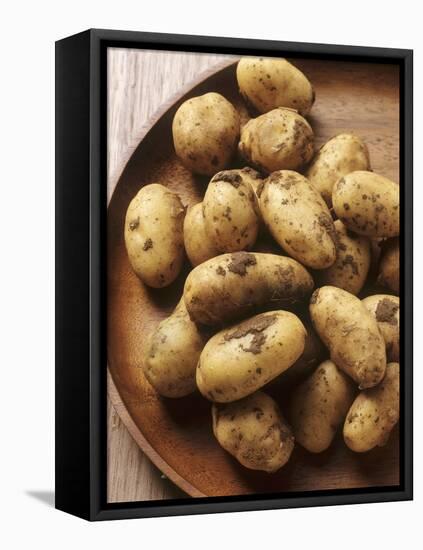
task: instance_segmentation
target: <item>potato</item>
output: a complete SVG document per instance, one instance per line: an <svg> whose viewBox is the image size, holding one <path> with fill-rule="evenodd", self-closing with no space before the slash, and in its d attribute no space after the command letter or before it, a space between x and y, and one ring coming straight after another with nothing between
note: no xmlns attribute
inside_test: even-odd
<svg viewBox="0 0 423 550"><path fill-rule="evenodd" d="M236 150L240 132L240 125L239 116L233 105L220 94L211 92L185 101L179 108L174 117L172 127L174 144L176 153L186 168L196 173L210 176L223 169L227 166Z"/></svg>
<svg viewBox="0 0 423 550"><path fill-rule="evenodd" d="M305 299L311 294L313 287L313 280L304 267L293 259L266 253L257 253L238 252L230 254L224 254L203 263L191 271L186 280L184 290L185 303L191 319L198 323L208 325L220 325L252 314L258 308L284 308Z"/></svg>
<svg viewBox="0 0 423 550"><path fill-rule="evenodd" d="M293 109L278 108L271 111L247 122L242 129L239 150L242 156L250 163L261 171L270 173L279 170L296 170L310 161L313 155L314 147L314 135L311 127L307 121Z"/></svg>
<svg viewBox="0 0 423 550"><path fill-rule="evenodd" d="M294 364L304 351L306 332L304 326L295 314L285 311L271 311L253 317L229 328L223 330L213 336L208 342L201 353L197 368L196 377L197 385L201 393L210 400L218 402L230 402L244 397L254 392Z"/></svg>
<svg viewBox="0 0 423 550"><path fill-rule="evenodd" d="M337 180L353 171L362 170L370 170L370 162L369 153L367 147L360 138L352 134L345 133L337 135L324 144L312 161L305 174L311 183L316 187L330 208L332 204L332 190Z"/></svg>
<svg viewBox="0 0 423 550"><path fill-rule="evenodd" d="M186 310L184 301L182 298L171 316L161 321L156 329L150 336L147 342L143 364L143 371L147 379L159 394L166 397L176 398L185 396L195 391L197 387L195 377L196 369L200 354L209 336L204 330L200 330L191 320Z"/></svg>
<svg viewBox="0 0 423 550"><path fill-rule="evenodd" d="M130 264L135 273L146 285L156 288L164 287L173 282L178 275L182 266L184 258L183 227L185 209L178 195L172 192L162 185L154 183L142 188L132 200L127 210L125 222L125 242Z"/></svg>
<svg viewBox="0 0 423 550"><path fill-rule="evenodd" d="M215 436L221 446L247 468L255 470L261 470L271 473L276 471L286 464L289 459L294 447L294 438L290 429L274 400L261 391L256 393L241 400L230 404L212 404L213 431Z"/></svg>
<svg viewBox="0 0 423 550"><path fill-rule="evenodd" d="M343 289L355 295L359 293L365 284L370 267L371 261L371 245L368 238L356 235L348 231L340 220L336 220L334 223L336 234L336 243L337 255L335 263L328 268L320 271L316 273L316 279L318 286L332 285Z"/></svg>
<svg viewBox="0 0 423 550"><path fill-rule="evenodd" d="M312 321L317 332L329 350L331 360L341 369L358 383L361 389L374 386L380 382L385 374L386 364L385 342L379 330L376 320L358 298L342 289L331 286L325 286L316 290L313 294L310 301L310 312Z"/></svg>
<svg viewBox="0 0 423 550"><path fill-rule="evenodd" d="M206 191L203 202L204 225L208 236L216 249L220 252L232 252L251 249L256 241L260 224L259 209L256 196L253 189L241 170L228 170L217 173L211 180Z"/></svg>
<svg viewBox="0 0 423 550"><path fill-rule="evenodd" d="M247 166L243 168L236 171L242 176L243 180L250 184L257 196L258 189L263 179L262 175L257 171Z"/></svg>
<svg viewBox="0 0 423 550"><path fill-rule="evenodd" d="M361 392L352 404L345 421L343 434L345 442L350 449L356 452L366 452L377 446L383 446L387 443L390 434L399 419L400 409L399 390L400 384L399 363L393 362L387 364L386 374L383 380L378 386Z"/></svg>
<svg viewBox="0 0 423 550"><path fill-rule="evenodd" d="M260 209L264 221L270 232L281 247L291 256L306 266L316 269L323 269L328 267L336 261L336 249L335 230L331 216L327 206L315 187L311 185L305 177L293 171L283 170L272 173L265 181L258 192Z"/></svg>
<svg viewBox="0 0 423 550"><path fill-rule="evenodd" d="M389 295L377 294L361 300L365 306L376 319L378 323L379 329L385 341L386 347L387 360L391 362L398 362L400 353L400 301L398 297Z"/></svg>
<svg viewBox="0 0 423 550"><path fill-rule="evenodd" d="M396 239L391 239L383 243L382 248L382 253L379 266L378 283L383 286L398 294L400 289L400 254L399 239L395 238Z"/></svg>
<svg viewBox="0 0 423 550"><path fill-rule="evenodd" d="M355 391L352 381L331 361L327 360L322 363L307 380L302 383L294 392L290 409L290 419L295 438L304 448L313 453L319 453L325 451L330 445L338 428L344 421L346 415L354 399Z"/></svg>
<svg viewBox="0 0 423 550"><path fill-rule="evenodd" d="M301 71L285 59L277 58L252 58L244 57L238 62L236 74L240 92L249 104L262 113L267 112L278 107L286 107L296 109L304 116L308 114L314 102L315 96L311 83Z"/></svg>
<svg viewBox="0 0 423 550"><path fill-rule="evenodd" d="M339 179L334 185L332 196L333 207L338 218L350 229L356 233L364 236L385 238L399 235L399 186L394 182L373 172L363 171L355 171Z"/></svg>
<svg viewBox="0 0 423 550"><path fill-rule="evenodd" d="M186 214L183 227L184 233L184 242L187 255L191 263L194 267L213 257L220 255L206 231L203 213L203 203L201 202L189 208Z"/></svg>

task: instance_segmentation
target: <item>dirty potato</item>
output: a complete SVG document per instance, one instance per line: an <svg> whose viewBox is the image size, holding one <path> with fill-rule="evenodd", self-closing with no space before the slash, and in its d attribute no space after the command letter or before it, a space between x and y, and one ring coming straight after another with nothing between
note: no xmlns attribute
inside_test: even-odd
<svg viewBox="0 0 423 550"><path fill-rule="evenodd" d="M290 409L290 419L295 438L304 448L313 453L319 453L325 451L330 445L338 428L342 424L355 396L355 389L351 380L332 361L328 360L322 363L307 380L302 383L294 392Z"/></svg>
<svg viewBox="0 0 423 550"><path fill-rule="evenodd" d="M357 382L361 389L377 385L383 378L386 368L386 360L385 343L380 331L376 320L357 297L339 288L332 286L325 286L316 290L313 294L310 301L310 312L312 321L317 332L330 351L330 358L336 365Z"/></svg>
<svg viewBox="0 0 423 550"><path fill-rule="evenodd" d="M400 409L400 401L399 397L400 379L399 365L396 361L387 365L385 377L378 386L361 392L354 401L347 415L344 426L344 440L348 447L355 452L366 452L377 446L383 446L387 443L390 434L399 419Z"/></svg>
<svg viewBox="0 0 423 550"><path fill-rule="evenodd" d="M231 327L223 330L212 337L208 342L201 353L197 368L196 375L197 386L202 394L211 401L220 402L231 402L242 398L256 391L294 364L303 352L305 343L306 331L300 319L292 313L285 311L272 311L267 313L260 314Z"/></svg>
<svg viewBox="0 0 423 550"><path fill-rule="evenodd" d="M257 253L237 252L230 254L223 254L201 264L191 271L186 280L184 290L185 303L191 319L198 323L208 325L220 325L252 314L258 308L286 308L296 302L304 300L311 294L313 287L313 280L305 268L293 259L266 253Z"/></svg>
<svg viewBox="0 0 423 550"><path fill-rule="evenodd" d="M297 172L286 170L282 170L273 173L264 181L258 192L260 209L264 222L279 245L291 256L306 266L316 269L323 269L332 265L336 259L336 247L335 230L331 216L326 204L314 186L310 184L306 178Z"/></svg>
<svg viewBox="0 0 423 550"><path fill-rule="evenodd" d="M215 436L221 446L238 460L244 467L255 470L261 470L271 473L276 471L286 464L289 459L294 447L294 438L290 429L274 400L262 392L257 392L237 402L226 404L213 404L212 410L213 430Z"/></svg>
<svg viewBox="0 0 423 550"><path fill-rule="evenodd" d="M160 395L173 398L183 397L195 391L196 389L195 373L200 354L208 338L208 334L204 330L200 330L191 320L186 310L184 300L181 299L172 315L161 322L149 338L146 347L143 365L143 372L150 383Z"/></svg>
<svg viewBox="0 0 423 550"><path fill-rule="evenodd" d="M219 255L219 253L206 231L203 213L203 204L202 202L190 207L189 207L185 217L183 229L184 233L184 239L185 249L190 262L194 267L209 259Z"/></svg>
<svg viewBox="0 0 423 550"><path fill-rule="evenodd" d="M351 230L358 234L370 237L388 238L399 235L399 185L384 177L369 171L355 171L339 179L333 187L332 200L334 210L338 218Z"/></svg>
<svg viewBox="0 0 423 550"><path fill-rule="evenodd" d="M387 360L391 362L398 362L400 354L400 301L398 297L389 295L379 294L377 295L369 296L362 300L365 306L376 319L381 333L385 341L386 347Z"/></svg>
<svg viewBox="0 0 423 550"><path fill-rule="evenodd" d="M187 168L193 172L210 176L223 169L227 166L236 150L240 131L239 115L233 105L220 94L212 92L185 101L179 108L174 117L172 127L173 137L176 154Z"/></svg>
<svg viewBox="0 0 423 550"><path fill-rule="evenodd" d="M285 59L277 58L254 58L244 57L238 63L236 73L239 88L242 95L248 103L262 114L279 107L286 107L296 109L303 116L308 114L314 102L315 97L313 88L306 76L297 68Z"/></svg>
<svg viewBox="0 0 423 550"><path fill-rule="evenodd" d="M395 238L387 241L382 244L382 249L379 267L379 272L377 280L379 284L389 289L398 295L400 288L400 250L399 239Z"/></svg>
<svg viewBox="0 0 423 550"><path fill-rule="evenodd" d="M278 108L249 121L242 129L239 149L242 156L251 164L261 171L269 173L278 170L296 170L310 161L314 151L314 135L311 127L307 121L293 109Z"/></svg>
<svg viewBox="0 0 423 550"><path fill-rule="evenodd" d="M253 189L241 170L228 170L217 173L211 180L206 191L203 202L204 223L207 234L213 245L220 253L227 252L232 252L251 249L257 238L260 222L257 198Z"/></svg>
<svg viewBox="0 0 423 550"><path fill-rule="evenodd" d="M320 271L316 273L316 281L319 286L332 285L343 289L355 295L359 293L365 284L370 267L371 261L371 245L369 239L355 234L347 230L347 229L339 219L334 222L336 234L336 247L337 253L335 263L328 268Z"/></svg>
<svg viewBox="0 0 423 550"><path fill-rule="evenodd" d="M125 222L125 242L129 260L132 268L136 274L146 285L156 288L165 287L174 281L181 269L184 257L183 226L185 210L178 195L172 192L162 185L154 183L142 188L132 200L127 210Z"/></svg>
<svg viewBox="0 0 423 550"><path fill-rule="evenodd" d="M364 142L357 136L345 133L335 136L322 146L307 169L305 175L321 194L329 207L332 205L332 191L335 183L342 177L354 171L361 170L370 170L370 161L368 149Z"/></svg>

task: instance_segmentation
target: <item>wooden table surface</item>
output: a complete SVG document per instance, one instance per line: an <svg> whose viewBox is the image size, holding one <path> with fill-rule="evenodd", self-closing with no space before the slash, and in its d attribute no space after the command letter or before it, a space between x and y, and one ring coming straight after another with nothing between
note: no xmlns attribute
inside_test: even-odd
<svg viewBox="0 0 423 550"><path fill-rule="evenodd" d="M108 197L110 198L117 181L122 164L137 144L142 128L160 107L183 87L209 68L222 62L223 55L216 55L110 48L108 54ZM108 442L108 502L117 502L177 498L185 495L180 489L162 475L140 450L121 421L108 398L108 416L107 420Z"/></svg>

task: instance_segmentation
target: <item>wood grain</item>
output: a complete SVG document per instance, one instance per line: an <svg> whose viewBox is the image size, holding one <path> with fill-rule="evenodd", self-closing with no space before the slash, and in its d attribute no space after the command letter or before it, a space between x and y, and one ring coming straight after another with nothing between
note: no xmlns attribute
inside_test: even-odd
<svg viewBox="0 0 423 550"><path fill-rule="evenodd" d="M348 488L382 485L396 485L398 481L398 437L392 437L387 447L359 456L349 451L339 437L329 451L313 457L297 447L288 465L274 476L244 470L216 444L210 429L210 405L197 394L181 400L160 399L146 381L140 368L143 342L159 321L168 315L180 296L185 273L171 286L158 292L144 287L130 269L123 242L122 227L127 205L140 186L156 180L177 191L185 204L192 204L201 199L206 183L204 179L194 177L180 164L173 151L170 128L173 114L177 106L168 101L162 109L163 116L158 116L141 130L137 137L142 140L138 147L128 141L126 154L132 154L130 161L122 172L124 161L120 166L110 157L111 188L116 180L113 170L122 175L109 206L108 249L109 326L108 341L109 364L114 384L110 385L112 400L118 412L137 442L163 471L191 495L228 495L261 492L285 492L302 490ZM317 99L310 118L319 145L335 134L344 131L354 131L364 139L369 146L373 169L393 179L398 179L399 114L398 101L398 70L395 66L298 60L297 64L309 75L316 89ZM205 82L192 90L192 94L204 93L210 89L221 92L245 113L245 109L237 92L233 66L209 76ZM115 466L111 444L111 456L109 472L114 471L115 478L128 475L126 470ZM128 158L122 148L120 158ZM113 490L109 486L109 498Z"/></svg>

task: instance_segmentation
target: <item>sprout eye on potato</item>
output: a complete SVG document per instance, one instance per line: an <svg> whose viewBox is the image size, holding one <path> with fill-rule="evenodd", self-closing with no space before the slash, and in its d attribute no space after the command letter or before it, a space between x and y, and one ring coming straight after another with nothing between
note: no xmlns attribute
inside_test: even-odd
<svg viewBox="0 0 423 550"><path fill-rule="evenodd" d="M338 218L351 230L358 234L370 237L388 238L399 235L399 185L384 177L369 171L355 171L339 179L333 187L332 198L333 207Z"/></svg>
<svg viewBox="0 0 423 550"><path fill-rule="evenodd" d="M347 415L344 426L344 440L348 447L355 452L366 452L377 446L383 446L387 443L390 433L398 421L400 410L400 402L399 398L400 380L399 364L394 362L387 365L385 377L378 386L361 392L354 401Z"/></svg>
<svg viewBox="0 0 423 550"><path fill-rule="evenodd" d="M274 311L267 313L261 314L219 332L208 341L202 352L198 363L196 375L197 385L200 391L204 396L212 401L221 402L230 402L244 397L256 391L294 364L303 352L305 343L306 331L303 324L297 316L287 311Z"/></svg>
<svg viewBox="0 0 423 550"><path fill-rule="evenodd" d="M313 88L306 76L297 68L285 59L271 58L254 58L244 57L238 62L236 74L240 91L248 103L252 105L262 114L278 107L286 107L298 110L300 114L304 116L308 114L314 102L315 97Z"/></svg>
<svg viewBox="0 0 423 550"><path fill-rule="evenodd" d="M206 325L221 325L253 314L257 308L284 308L307 299L313 290L313 279L304 267L293 259L272 254L237 252L230 254L223 254L201 264L191 271L186 280L184 290L185 303L191 319L195 322Z"/></svg>
<svg viewBox="0 0 423 550"><path fill-rule="evenodd" d="M348 231L340 220L335 220L334 225L336 233L336 260L333 265L326 269L316 272L315 276L319 286L331 285L341 288L355 295L359 293L365 284L367 276L369 272L371 261L371 245L369 239Z"/></svg>
<svg viewBox="0 0 423 550"><path fill-rule="evenodd" d="M147 344L143 364L143 370L147 379L159 394L166 397L176 398L188 395L196 390L195 374L198 360L201 352L208 338L208 334L198 328L190 319L185 307L184 299L181 299L172 315L162 321L151 335Z"/></svg>
<svg viewBox="0 0 423 550"><path fill-rule="evenodd" d="M222 169L226 168L236 150L240 131L239 115L233 105L220 94L211 92L185 101L179 108L174 117L172 127L173 137L176 154L187 168L193 172L210 176Z"/></svg>
<svg viewBox="0 0 423 550"><path fill-rule="evenodd" d="M248 162L262 171L269 173L278 170L297 170L311 160L314 150L314 136L312 128L304 118L292 109L278 108L249 121L242 129L239 147L240 153Z"/></svg>
<svg viewBox="0 0 423 550"><path fill-rule="evenodd" d="M336 241L335 230L331 216L327 206L315 187L311 185L305 177L293 171L283 170L272 173L263 183L258 191L260 208L264 222L279 245L291 256L304 265L316 269L323 269L332 265L336 259Z"/></svg>
<svg viewBox="0 0 423 550"><path fill-rule="evenodd" d="M204 225L208 236L216 249L220 252L232 252L251 249L257 238L260 221L258 204L254 190L245 178L242 170L230 170L220 172L211 179L206 191L203 202Z"/></svg>
<svg viewBox="0 0 423 550"><path fill-rule="evenodd" d="M257 392L252 395L230 404L213 404L212 410L213 430L215 436L221 446L232 455L246 468L265 471L271 473L276 471L286 464L290 457L294 447L294 438L290 428L283 417L276 403L273 399L262 392Z"/></svg>
<svg viewBox="0 0 423 550"><path fill-rule="evenodd" d="M323 145L307 169L305 174L307 178L317 189L322 195L328 206L332 206L332 193L334 185L340 178L354 171L361 170L365 171L370 170L370 162L368 148L360 138L352 134L339 134Z"/></svg>
<svg viewBox="0 0 423 550"><path fill-rule="evenodd" d="M127 210L125 222L125 242L129 260L132 268L136 274L146 285L156 288L162 288L173 282L180 272L184 258L183 227L185 209L178 195L159 184L150 184L142 188L132 200Z"/></svg>
<svg viewBox="0 0 423 550"><path fill-rule="evenodd" d="M379 267L379 272L377 281L381 285L388 288L393 292L397 294L399 293L400 285L400 255L399 238L393 238L383 243Z"/></svg>
<svg viewBox="0 0 423 550"><path fill-rule="evenodd" d="M295 438L304 448L313 453L319 453L325 451L330 445L335 435L337 428L342 424L355 396L355 390L352 382L332 361L328 360L322 363L309 378L302 383L295 391L291 404L291 410L290 419Z"/></svg>
<svg viewBox="0 0 423 550"><path fill-rule="evenodd" d="M339 288L330 286L318 288L313 294L310 301L310 312L313 324L317 332L330 351L331 360L357 383L360 388L367 388L377 385L383 378L386 368L386 359L385 342L381 334L376 320L357 297Z"/></svg>
<svg viewBox="0 0 423 550"><path fill-rule="evenodd" d="M398 362L400 353L400 302L399 298L395 296L379 294L367 297L361 301L365 306L376 319L380 330L385 341L386 346L387 360L393 362Z"/></svg>

